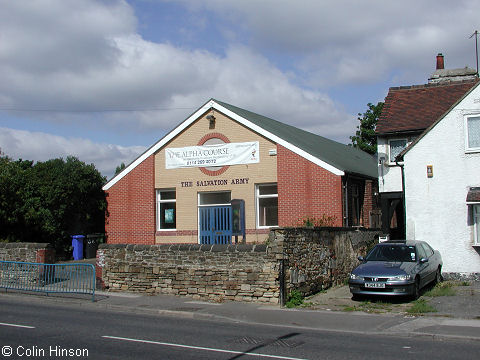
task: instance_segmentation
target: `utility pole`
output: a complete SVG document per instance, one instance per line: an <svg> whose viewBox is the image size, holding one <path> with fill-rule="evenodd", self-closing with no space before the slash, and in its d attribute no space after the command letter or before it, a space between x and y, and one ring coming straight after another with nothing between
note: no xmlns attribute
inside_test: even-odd
<svg viewBox="0 0 480 360"><path fill-rule="evenodd" d="M477 77L479 76L479 72L478 57L478 33L479 33L476 29L474 32L469 38L473 38L471 37L475 36L475 40L476 58L476 65Z"/></svg>

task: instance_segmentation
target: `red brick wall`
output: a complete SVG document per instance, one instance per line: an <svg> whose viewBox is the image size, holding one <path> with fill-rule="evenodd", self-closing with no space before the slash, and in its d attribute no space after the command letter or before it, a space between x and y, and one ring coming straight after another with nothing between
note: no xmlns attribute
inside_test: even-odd
<svg viewBox="0 0 480 360"><path fill-rule="evenodd" d="M138 244L155 244L155 199L154 176L154 155L151 155L124 177L106 191L107 195L107 213L105 229L107 238L107 243Z"/></svg>
<svg viewBox="0 0 480 360"><path fill-rule="evenodd" d="M366 180L365 185L365 190L363 204L363 210L362 214L363 218L363 226L367 228L375 227L379 225L380 220L379 215L380 214L379 209L377 205L377 199L375 194L378 194L378 182L375 180ZM374 219L373 224L371 223L372 217L378 217Z"/></svg>
<svg viewBox="0 0 480 360"><path fill-rule="evenodd" d="M373 185L371 180L366 180L365 183L365 189L363 202L362 217L362 225L367 228L370 227L370 213L373 208Z"/></svg>
<svg viewBox="0 0 480 360"><path fill-rule="evenodd" d="M43 249L37 249L36 256L36 261L37 263L41 263L54 264L56 259L55 258L56 254L55 249L50 247L47 247Z"/></svg>
<svg viewBox="0 0 480 360"><path fill-rule="evenodd" d="M278 144L277 149L278 214L279 218L279 226L293 226L298 224L302 218L309 217L320 219L323 215L336 217L333 226L342 226L342 183L341 176L337 176L330 172L301 157Z"/></svg>

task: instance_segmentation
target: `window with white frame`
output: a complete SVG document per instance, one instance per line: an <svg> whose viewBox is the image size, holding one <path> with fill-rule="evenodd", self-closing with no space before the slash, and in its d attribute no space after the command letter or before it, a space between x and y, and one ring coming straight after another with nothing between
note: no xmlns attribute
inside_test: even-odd
<svg viewBox="0 0 480 360"><path fill-rule="evenodd" d="M466 137L465 141L466 143L466 150L475 151L480 151L480 116L472 116L470 117L466 117Z"/></svg>
<svg viewBox="0 0 480 360"><path fill-rule="evenodd" d="M473 218L474 236L474 245L480 246L480 204L475 204L477 205L473 205Z"/></svg>
<svg viewBox="0 0 480 360"><path fill-rule="evenodd" d="M395 139L393 140L389 140L389 161L391 164L395 163L395 158L406 148L407 144L407 139Z"/></svg>
<svg viewBox="0 0 480 360"><path fill-rule="evenodd" d="M157 226L157 230L176 230L176 193L175 189L156 189L156 206Z"/></svg>
<svg viewBox="0 0 480 360"><path fill-rule="evenodd" d="M260 228L265 227L269 227L278 226L278 195L277 184L276 183L272 184L260 184L256 186L256 199L257 221L257 226Z"/></svg>

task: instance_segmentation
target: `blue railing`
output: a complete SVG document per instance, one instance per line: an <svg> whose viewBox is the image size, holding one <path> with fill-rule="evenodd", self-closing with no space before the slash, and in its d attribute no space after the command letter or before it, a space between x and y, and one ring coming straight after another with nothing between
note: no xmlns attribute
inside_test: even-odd
<svg viewBox="0 0 480 360"><path fill-rule="evenodd" d="M5 261L0 261L0 288L49 293L62 293L91 294L94 302L96 281L95 276L95 267L91 264L51 264Z"/></svg>

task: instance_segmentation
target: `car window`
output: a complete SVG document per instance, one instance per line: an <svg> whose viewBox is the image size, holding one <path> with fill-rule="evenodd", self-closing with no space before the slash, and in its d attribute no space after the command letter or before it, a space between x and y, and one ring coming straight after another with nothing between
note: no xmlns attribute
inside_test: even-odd
<svg viewBox="0 0 480 360"><path fill-rule="evenodd" d="M427 258L427 256L424 249L421 245L420 243L417 247L418 259Z"/></svg>
<svg viewBox="0 0 480 360"><path fill-rule="evenodd" d="M409 246L402 244L383 244L381 245L376 245L367 256L366 259L368 261L384 261L407 262L416 262L416 254L414 246Z"/></svg>
<svg viewBox="0 0 480 360"><path fill-rule="evenodd" d="M434 253L433 249L427 244L425 243L421 243L421 245L425 251L425 252L427 256L428 257L432 256Z"/></svg>

